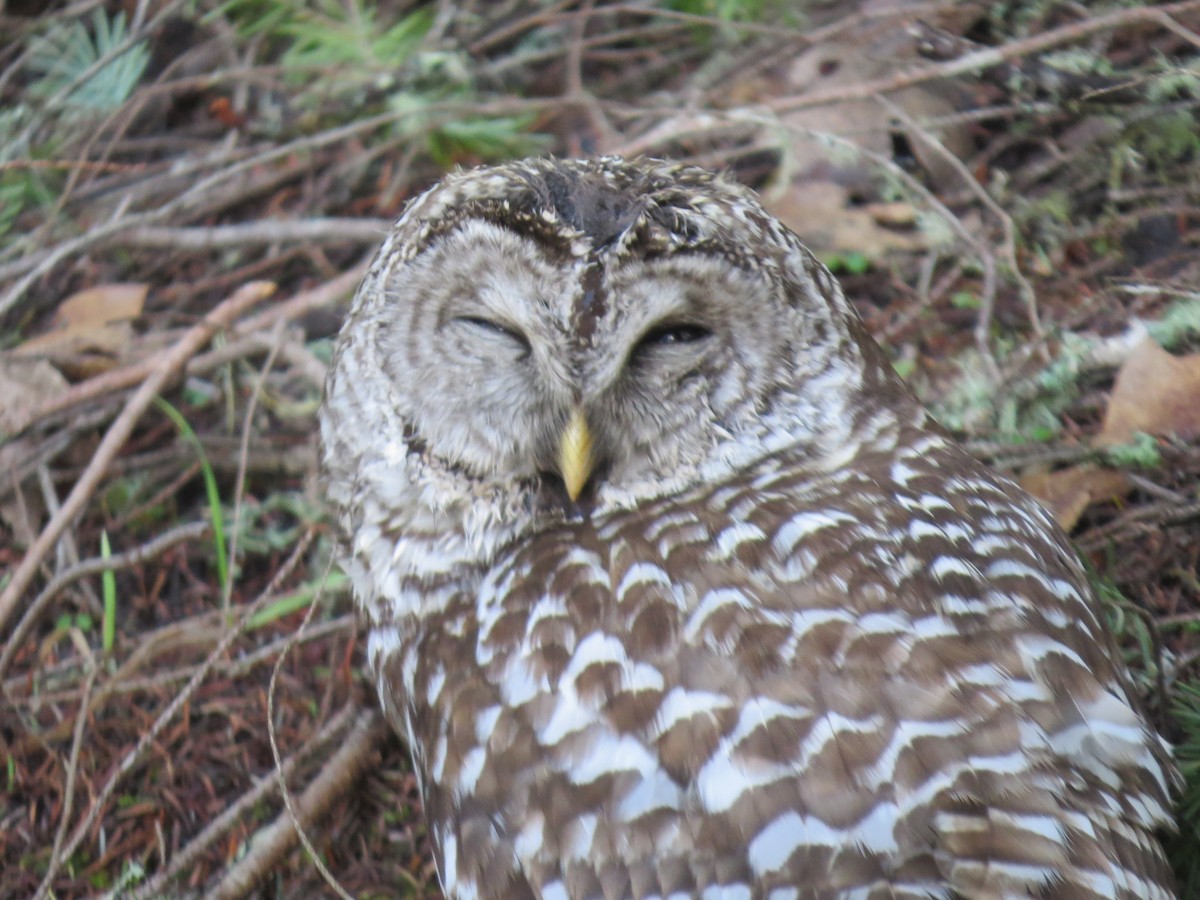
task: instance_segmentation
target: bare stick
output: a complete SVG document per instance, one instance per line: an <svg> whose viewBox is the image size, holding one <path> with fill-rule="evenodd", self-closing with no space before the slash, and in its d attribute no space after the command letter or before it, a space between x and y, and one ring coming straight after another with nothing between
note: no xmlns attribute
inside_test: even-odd
<svg viewBox="0 0 1200 900"><path fill-rule="evenodd" d="M70 409L109 393L126 388L146 378L158 368L168 354L174 352L172 348L135 364L112 370L73 386L45 404L21 424L23 428L53 414ZM290 299L276 304L239 324L236 332L247 334L268 328L279 320L293 320L312 310L329 304L352 290L360 279L365 269L365 262L330 281L308 291L301 292ZM195 360L203 369L203 355ZM190 374L194 368L188 364L184 371Z"/></svg>
<svg viewBox="0 0 1200 900"><path fill-rule="evenodd" d="M298 220L259 220L243 223L206 227L177 227L141 226L130 229L113 242L115 245L200 250L227 247L239 247L299 241L307 242L377 244L381 242L391 223L386 219L348 218L311 218Z"/></svg>
<svg viewBox="0 0 1200 900"><path fill-rule="evenodd" d="M979 182L959 158L949 151L939 139L888 98L881 96L876 99L895 118L903 124L941 159L958 174L964 185L1001 223L1004 239L1002 244L1003 256L1025 304L1031 327L1038 340L1045 338L1037 307L1036 295L1031 284L1021 271L1016 251L1016 228L1012 219ZM990 334L994 304L994 295L986 297L981 307L975 331L976 345L985 360L991 361ZM998 376L998 371L994 370L990 374Z"/></svg>
<svg viewBox="0 0 1200 900"><path fill-rule="evenodd" d="M121 413L113 422L88 465L59 510L51 519L17 566L0 597L0 634L4 631L23 594L33 579L39 565L65 530L81 512L97 488L108 466L128 439L140 417L166 384L211 337L216 332L225 328L242 313L274 292L275 286L268 282L252 282L245 285L185 334L177 343L160 357L157 365L130 399Z"/></svg>
<svg viewBox="0 0 1200 900"><path fill-rule="evenodd" d="M295 829L295 835L303 845L315 867L332 890L343 900L353 900L325 865L313 846L305 828L307 820L319 816L324 809L324 805L308 809L301 813L294 802L285 780L280 780L279 788L286 810ZM300 636L308 629L317 605L315 601L308 609L300 626L293 634L275 661L267 690L267 717L268 737L276 767L281 767L282 763L274 722L274 699L279 673L286 657ZM332 557L327 564L321 583L327 581L332 563Z"/></svg>
<svg viewBox="0 0 1200 900"><path fill-rule="evenodd" d="M310 546L314 533L310 528L304 535L262 593L242 610L240 617L217 644L191 678L141 737L135 747L126 754L93 800L87 815L77 827L63 852L65 859L71 856L100 816L120 780L131 771L138 761L166 726L190 699L203 681L249 624L254 614L273 598L280 586L291 574Z"/></svg>
<svg viewBox="0 0 1200 900"><path fill-rule="evenodd" d="M168 883L193 867L202 853L233 826L244 812L265 798L276 786L280 779L289 777L298 764L344 731L358 707L349 702L313 736L303 747L266 775L211 821L174 856L166 867L152 878L132 892L131 900L163 896L164 889Z"/></svg>
<svg viewBox="0 0 1200 900"><path fill-rule="evenodd" d="M97 557L85 560L55 576L37 597L16 625L0 653L0 691L4 691L3 678L14 656L28 631L37 621L46 604L67 586L83 577L133 566L149 560L179 543L200 537L212 528L208 522L193 522L167 531L148 543L125 552L107 557Z"/></svg>
<svg viewBox="0 0 1200 900"><path fill-rule="evenodd" d="M370 764L378 762L377 749L387 730L379 711L373 709L362 712L341 748L325 765L320 774L295 801L296 815L301 824L309 824L317 812L326 808L364 773ZM267 875L297 840L296 822L285 809L266 830L256 836L246 856L237 863L206 896L215 900L234 900L249 895L257 883Z"/></svg>
<svg viewBox="0 0 1200 900"><path fill-rule="evenodd" d="M78 771L78 760L89 711L89 700L99 669L95 659L89 658L88 671L75 721L72 743L66 773L66 782L61 817L56 833L45 875L34 896L34 900L41 900L50 893L51 887L60 867L62 858L61 851L63 842L72 813L76 778Z"/></svg>
<svg viewBox="0 0 1200 900"><path fill-rule="evenodd" d="M138 645L116 672L93 693L90 710L94 710L114 696L159 691L190 679L201 666L197 664L168 669L155 675L137 676L136 672L148 654L137 655L146 644ZM236 679L245 675L261 664L274 659L286 644L287 637L277 639L233 659L216 663L211 670L212 674ZM46 705L78 702L81 689L50 690L27 696L14 696L14 688L28 685L28 676L10 679L3 685L13 709L30 708L38 704ZM348 613L313 626L299 640L303 643L318 641L337 633L354 633L355 613ZM220 611L196 617L176 625L185 625L195 622L199 628L211 628L211 621L220 616ZM205 634L201 635L202 640L193 642L187 646L211 645ZM55 668L65 670L72 666L71 662L65 661ZM171 639L183 642L184 638L171 635ZM156 634L173 627L169 626Z"/></svg>
<svg viewBox="0 0 1200 900"><path fill-rule="evenodd" d="M1188 31L1171 17L1200 9L1200 0L1189 1L1160 7L1134 7L1074 23L995 47L984 48L944 62L922 65L885 77L808 93L781 97L764 102L759 109L775 115L855 100L868 100L919 84L982 71L1018 58L1078 40L1096 32L1137 23L1156 24L1200 46L1200 38ZM636 156L654 152L692 134L710 132L717 123L728 121L729 110L723 116L718 110L706 108L691 111L681 116L653 119L657 124L648 131L605 150L627 156Z"/></svg>
<svg viewBox="0 0 1200 900"><path fill-rule="evenodd" d="M1056 28L999 46L981 49L939 65L924 65L889 77L766 102L765 107L779 113L852 100L861 100L929 81L974 73L1003 63L1007 60L1040 52L1078 40L1096 32L1139 23L1156 24L1200 47L1200 38L1182 26L1173 17L1200 9L1200 0L1187 1L1158 7L1130 7Z"/></svg>
<svg viewBox="0 0 1200 900"><path fill-rule="evenodd" d="M273 329L273 341L266 360L252 390L244 417L238 456L238 465L235 483L233 518L229 539L228 556L229 562L225 582L221 587L221 609L227 612L231 600L240 531L242 505L244 497L250 436L259 398L264 384L276 357L282 340L284 321L278 320Z"/></svg>

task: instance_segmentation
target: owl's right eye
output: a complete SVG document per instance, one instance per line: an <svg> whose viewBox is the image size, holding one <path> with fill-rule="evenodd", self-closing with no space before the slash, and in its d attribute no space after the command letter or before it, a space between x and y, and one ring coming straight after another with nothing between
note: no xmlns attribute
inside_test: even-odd
<svg viewBox="0 0 1200 900"><path fill-rule="evenodd" d="M475 316L460 316L453 319L453 323L486 340L510 342L520 349L522 355L529 353L531 348L528 338L524 334L512 327L488 318Z"/></svg>
<svg viewBox="0 0 1200 900"><path fill-rule="evenodd" d="M652 328L639 339L633 349L631 356L634 361L643 362L665 352L672 358L691 345L700 345L713 336L713 332L705 326L687 322L664 322Z"/></svg>

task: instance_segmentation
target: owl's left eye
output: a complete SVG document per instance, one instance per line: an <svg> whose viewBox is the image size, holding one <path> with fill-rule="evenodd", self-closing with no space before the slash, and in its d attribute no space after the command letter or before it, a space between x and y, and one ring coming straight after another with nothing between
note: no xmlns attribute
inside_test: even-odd
<svg viewBox="0 0 1200 900"><path fill-rule="evenodd" d="M697 342L711 335L711 331L703 326L685 323L678 323L661 326L651 330L642 338L640 343L645 344L665 345Z"/></svg>
<svg viewBox="0 0 1200 900"><path fill-rule="evenodd" d="M468 329L485 338L509 340L519 346L523 353L527 353L532 349L527 337L515 328L488 318L473 316L461 316L455 318L453 322Z"/></svg>

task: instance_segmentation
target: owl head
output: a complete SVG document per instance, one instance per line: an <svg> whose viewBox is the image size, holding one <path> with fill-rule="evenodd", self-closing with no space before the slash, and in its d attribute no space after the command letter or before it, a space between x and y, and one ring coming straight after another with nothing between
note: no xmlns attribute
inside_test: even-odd
<svg viewBox="0 0 1200 900"><path fill-rule="evenodd" d="M791 447L816 469L837 465L868 434L872 411L902 406L908 397L829 274L790 231L765 211L753 192L705 171L659 161L604 158L581 161L541 159L454 173L411 203L388 236L352 305L330 372L321 429L332 497L358 518L390 520L399 531L445 526L448 515L482 556L515 532L558 518L625 506L719 481L767 455Z"/></svg>

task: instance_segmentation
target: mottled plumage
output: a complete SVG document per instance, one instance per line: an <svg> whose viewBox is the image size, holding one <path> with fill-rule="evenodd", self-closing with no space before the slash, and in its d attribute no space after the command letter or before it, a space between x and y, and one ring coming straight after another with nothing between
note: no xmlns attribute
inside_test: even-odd
<svg viewBox="0 0 1200 900"><path fill-rule="evenodd" d="M1144 722L1077 557L1046 512L1015 486L978 463L934 425L873 342L829 273L746 189L691 167L605 159L579 162L536 160L454 174L412 203L391 232L360 289L338 343L320 424L328 489L348 542L346 566L371 629L367 653L385 712L412 748L444 889L453 897L621 898L626 897L1172 897L1171 878L1154 830L1166 825L1174 772L1165 746Z"/></svg>

